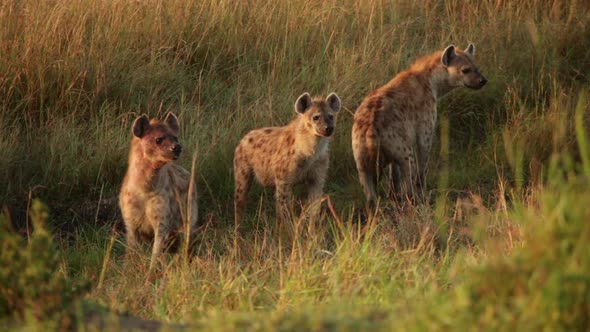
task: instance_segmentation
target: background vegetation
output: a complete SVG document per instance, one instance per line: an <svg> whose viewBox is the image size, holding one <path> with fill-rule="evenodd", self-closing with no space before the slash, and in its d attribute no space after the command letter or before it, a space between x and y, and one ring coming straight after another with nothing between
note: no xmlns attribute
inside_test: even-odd
<svg viewBox="0 0 590 332"><path fill-rule="evenodd" d="M425 329L588 329L590 313L589 189L590 160L586 136L590 58L590 6L584 1L464 1L347 0L343 1L236 1L216 0L122 1L83 0L23 1L9 0L0 2L0 177L0 199L11 211L10 223L23 230L33 196L42 199L52 209L48 227L57 235L58 256L47 255L52 264L28 260L0 267L7 280L28 280L31 288L51 283L56 287L29 295L19 308L7 305L15 295L1 292L0 309L4 317L36 326L55 322L55 301L82 309L71 297L82 292L71 285L88 282L92 285L83 300L123 314L211 329L296 330ZM440 131L429 176L432 203L399 210L386 201L376 223L363 229L355 222L363 202L350 147L352 114L365 95L411 64L418 56L440 50L452 43L462 48L474 42L479 66L490 82L482 91L455 91L439 104ZM231 162L234 148L243 134L256 127L286 124L294 115L291 104L304 91L321 96L335 90L344 101L332 147L330 175L326 189L333 207L318 220L301 227L295 240L284 235L275 222L272 192L257 189L251 194L249 220L237 241L233 230ZM116 194L125 171L131 123L139 113L161 116L170 110L180 116L185 154L180 162L189 168L192 153L198 150L200 214L206 226L194 260L172 255L156 276L147 276L147 255L124 259L124 236L117 231ZM27 249L28 244L3 236L2 253ZM33 278L15 272L28 264L54 276ZM63 294L61 300L45 301L38 294Z"/></svg>

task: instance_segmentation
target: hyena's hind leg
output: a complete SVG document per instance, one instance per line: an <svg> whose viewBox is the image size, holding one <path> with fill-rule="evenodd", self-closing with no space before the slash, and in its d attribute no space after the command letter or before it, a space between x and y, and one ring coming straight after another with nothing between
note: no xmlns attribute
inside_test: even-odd
<svg viewBox="0 0 590 332"><path fill-rule="evenodd" d="M417 191L416 184L418 180L419 174L416 160L413 154L410 154L402 159L398 163L400 171L400 202L403 202L405 200L414 201L417 197Z"/></svg>
<svg viewBox="0 0 590 332"><path fill-rule="evenodd" d="M389 165L390 178L389 195L391 200L395 202L400 202L401 184L402 179L401 168L397 163L393 162Z"/></svg>
<svg viewBox="0 0 590 332"><path fill-rule="evenodd" d="M376 192L377 178L377 167L376 152L359 144L360 145L353 145L353 151L355 162L359 177L360 182L364 192L368 206L372 208L375 206L377 198Z"/></svg>
<svg viewBox="0 0 590 332"><path fill-rule="evenodd" d="M251 168L242 166L239 168L234 167L234 177L235 181L234 198L234 224L236 231L239 227L244 213L246 208L247 197L254 175Z"/></svg>

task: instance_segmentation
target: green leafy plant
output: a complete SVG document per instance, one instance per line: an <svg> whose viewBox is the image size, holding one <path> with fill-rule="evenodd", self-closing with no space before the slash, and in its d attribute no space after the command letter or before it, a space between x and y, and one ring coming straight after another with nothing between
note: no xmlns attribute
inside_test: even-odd
<svg viewBox="0 0 590 332"><path fill-rule="evenodd" d="M0 318L8 318L22 319L29 314L37 320L58 318L69 310L78 297L88 291L88 284L83 282L72 283L59 269L62 263L59 252L54 244L52 236L45 226L49 217L49 208L41 201L36 199L31 202L29 214L33 229L32 235L27 239L9 230L7 217L0 216L0 243L1 247L0 256Z"/></svg>

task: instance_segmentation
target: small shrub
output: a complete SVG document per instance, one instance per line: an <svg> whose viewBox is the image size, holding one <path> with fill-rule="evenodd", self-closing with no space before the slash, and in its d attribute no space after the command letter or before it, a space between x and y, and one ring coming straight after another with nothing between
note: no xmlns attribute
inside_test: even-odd
<svg viewBox="0 0 590 332"><path fill-rule="evenodd" d="M16 233L9 231L8 222L5 217L0 216L0 244L2 248L0 252L0 319L13 318L20 320L29 314L37 320L57 319L67 312L78 297L89 289L89 284L84 282L72 283L59 269L61 262L60 254L53 242L53 238L45 226L49 213L47 206L39 200L33 200L29 213L30 219L34 228L33 234L27 239Z"/></svg>

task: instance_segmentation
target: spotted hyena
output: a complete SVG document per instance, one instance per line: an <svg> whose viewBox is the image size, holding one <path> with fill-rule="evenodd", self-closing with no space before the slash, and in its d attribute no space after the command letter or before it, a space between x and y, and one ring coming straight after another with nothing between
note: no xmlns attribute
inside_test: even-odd
<svg viewBox="0 0 590 332"><path fill-rule="evenodd" d="M132 129L133 136L128 161L128 168L122 184L119 201L126 229L128 247L137 247L138 239L153 241L151 268L159 254L165 250L175 251L186 228L186 221L189 221L190 236L188 241L192 241L197 230L197 201L196 188L189 172L181 166L173 162L179 158L182 148L178 141L179 125L177 117L172 113L168 113L164 121L151 120L145 115L140 116L134 121Z"/></svg>
<svg viewBox="0 0 590 332"><path fill-rule="evenodd" d="M246 204L247 195L254 175L263 186L274 186L276 192L277 214L281 220L289 220L288 205L291 198L293 185L304 182L308 184L308 201L313 202L322 196L329 163L329 146L330 138L334 132L336 116L341 107L341 100L335 93L331 93L325 100L317 97L312 100L308 93L304 93L295 101L295 110L298 116L285 127L271 127L253 130L244 137L236 148L234 158L235 196L234 194L235 221L238 226Z"/></svg>
<svg viewBox="0 0 590 332"><path fill-rule="evenodd" d="M464 52L451 45L444 50L419 59L407 70L400 73L388 83L369 94L355 112L352 130L352 146L357 169L369 205L375 204L377 177L388 165L392 164L392 188L410 195L423 188L434 134L437 115L436 105L438 100L453 89L464 86L473 89L481 89L488 81L479 71L475 61L475 47L471 43Z"/></svg>

